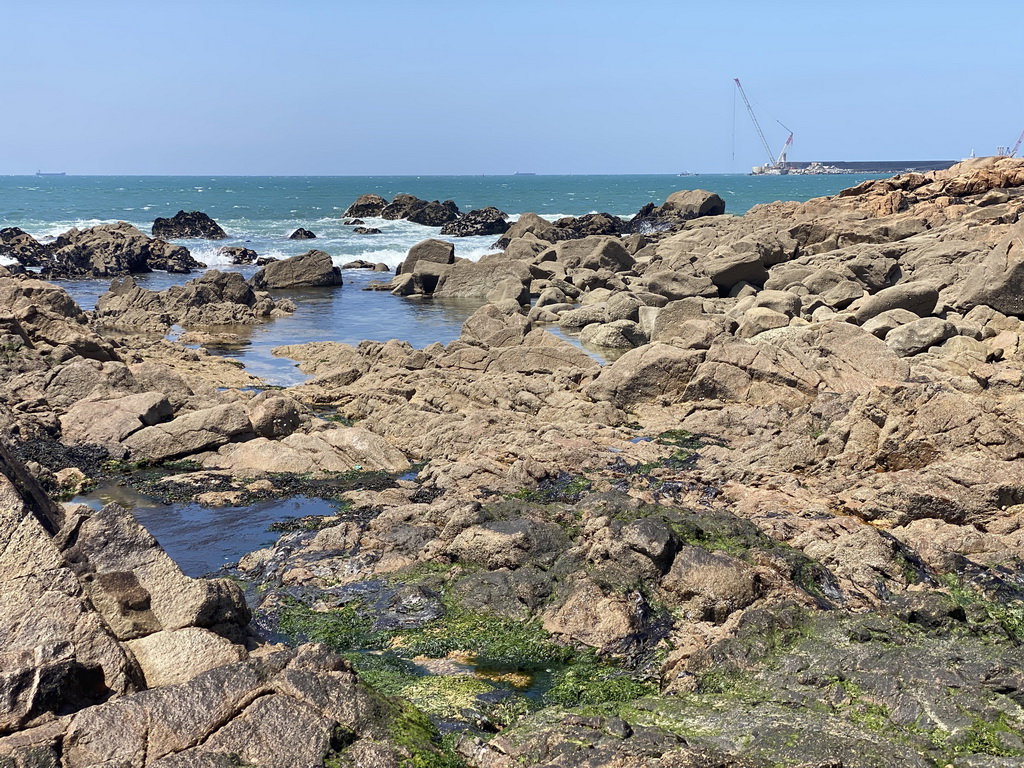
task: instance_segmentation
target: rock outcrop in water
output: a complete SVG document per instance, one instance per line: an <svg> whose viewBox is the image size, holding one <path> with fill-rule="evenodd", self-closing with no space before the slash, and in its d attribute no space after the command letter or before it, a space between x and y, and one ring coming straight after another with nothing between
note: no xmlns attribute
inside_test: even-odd
<svg viewBox="0 0 1024 768"><path fill-rule="evenodd" d="M48 252L43 264L42 275L54 279L113 277L149 272L155 269L176 273L186 274L205 265L193 259L188 249L149 237L126 221L110 224L101 224L84 230L72 229L64 233L46 247Z"/></svg>
<svg viewBox="0 0 1024 768"><path fill-rule="evenodd" d="M494 207L488 207L470 211L462 215L457 219L444 224L439 234L459 237L503 234L509 229L508 215Z"/></svg>
<svg viewBox="0 0 1024 768"><path fill-rule="evenodd" d="M262 267L251 279L252 286L258 290L300 287L320 287L341 285L343 281L340 269L334 265L331 256L323 251L314 249L294 257L269 263Z"/></svg>
<svg viewBox="0 0 1024 768"><path fill-rule="evenodd" d="M152 228L153 237L167 240L172 239L188 239L193 238L214 240L227 238L227 233L208 215L199 211L186 212L181 210L171 218L155 218Z"/></svg>
<svg viewBox="0 0 1024 768"><path fill-rule="evenodd" d="M156 292L138 286L130 277L113 281L109 291L98 298L92 321L98 326L129 332L166 332L169 326L253 325L269 318L285 316L295 310L295 305L289 300L275 301L267 292L254 290L239 273L210 270L194 280Z"/></svg>
<svg viewBox="0 0 1024 768"><path fill-rule="evenodd" d="M6 495L14 512L0 578L47 574L26 583L59 586L52 599L80 618L74 643L66 643L69 621L38 625L3 617L19 639L3 668L9 712L0 754L15 765L190 764L318 765L443 760L476 768L566 766L1010 766L1024 758L1022 564L1024 560L1024 327L1018 293L1024 161L984 158L941 172L868 182L833 198L759 206L743 217L711 215L678 221L678 231L565 238L540 217L521 217L504 252L474 264L450 257L410 259L401 277L433 293L502 291L466 320L459 340L418 350L403 342L317 343L279 349L311 377L284 392L223 389L230 366L169 344L116 346L92 334L66 293L38 281L0 274L12 313L4 326L0 420L44 484L100 449L132 459L190 458L197 464L161 480L163 492L228 500L282 492L315 476L337 489L366 469L391 471L342 494L348 503L338 516L305 521L275 545L242 558L235 576L253 586L256 625L351 652L355 669L459 733L445 755L422 746L429 726L415 719L422 755L401 754L413 713L373 693L324 649L275 650L258 645L229 586L198 587L214 608L201 619L185 598L168 624L162 584L187 597L194 591L163 566L152 582L152 549L119 509L66 511L39 537L24 522L27 480ZM631 348L604 365L543 329L550 323ZM206 670L170 663L181 648L210 665ZM197 725L188 730L164 728L187 710ZM9 615L26 616L20 592L11 588ZM60 696L31 694L55 689L23 682L56 679ZM194 713L226 713L214 726Z"/></svg>
<svg viewBox="0 0 1024 768"><path fill-rule="evenodd" d="M19 264L25 267L41 267L47 263L49 256L49 249L42 245L30 235L17 227L0 228L0 256L16 259Z"/></svg>

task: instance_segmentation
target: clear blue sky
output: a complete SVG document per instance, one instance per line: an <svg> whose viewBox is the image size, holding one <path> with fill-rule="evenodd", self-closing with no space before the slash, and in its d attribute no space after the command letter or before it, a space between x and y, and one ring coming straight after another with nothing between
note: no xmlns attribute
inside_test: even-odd
<svg viewBox="0 0 1024 768"><path fill-rule="evenodd" d="M9 0L4 3L0 79L5 106L0 119L0 174L34 173L38 169L83 174L360 174L606 173L743 172L766 159L731 79L740 77L775 152L787 136L778 119L797 133L790 160L871 159L954 159L1012 144L1024 128L1024 106L1019 47L1024 5L1018 2L796 1L524 2L368 0L218 1Z"/></svg>

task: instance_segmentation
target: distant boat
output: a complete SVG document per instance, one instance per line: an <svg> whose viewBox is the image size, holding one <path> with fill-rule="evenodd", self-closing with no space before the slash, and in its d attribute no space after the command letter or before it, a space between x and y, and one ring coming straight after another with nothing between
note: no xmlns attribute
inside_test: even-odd
<svg viewBox="0 0 1024 768"><path fill-rule="evenodd" d="M691 177L698 176L699 174L692 172L688 171L684 171L677 174L677 177Z"/></svg>
<svg viewBox="0 0 1024 768"><path fill-rule="evenodd" d="M537 173L531 172L521 172L517 171L512 175L517 176L535 176L536 174Z"/></svg>
<svg viewBox="0 0 1024 768"><path fill-rule="evenodd" d="M45 176L66 176L66 172L44 172L37 170L36 176L40 177Z"/></svg>

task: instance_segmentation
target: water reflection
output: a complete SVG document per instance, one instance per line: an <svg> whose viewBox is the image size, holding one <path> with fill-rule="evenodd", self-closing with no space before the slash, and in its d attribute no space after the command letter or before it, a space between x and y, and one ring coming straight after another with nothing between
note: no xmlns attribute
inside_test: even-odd
<svg viewBox="0 0 1024 768"><path fill-rule="evenodd" d="M244 507L225 507L209 508L193 503L163 504L126 486L108 483L72 500L98 509L106 504L115 502L130 510L137 520L153 535L186 575L196 577L214 572L223 565L236 562L243 555L274 543L278 535L267 531L271 523L309 515L334 515L338 508L329 501L301 496L260 502Z"/></svg>

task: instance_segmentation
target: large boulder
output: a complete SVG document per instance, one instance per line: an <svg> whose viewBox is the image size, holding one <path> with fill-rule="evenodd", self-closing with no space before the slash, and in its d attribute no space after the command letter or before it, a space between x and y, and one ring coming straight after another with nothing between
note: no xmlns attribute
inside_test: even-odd
<svg viewBox="0 0 1024 768"><path fill-rule="evenodd" d="M896 309L907 310L921 316L927 316L933 313L939 298L939 290L930 282L906 282L884 289L856 303L850 308L857 321L862 323L882 313Z"/></svg>
<svg viewBox="0 0 1024 768"><path fill-rule="evenodd" d="M1024 316L1024 224L1018 224L1012 233L999 243L983 261L971 271L959 289L956 305L963 310L968 310L976 306L985 305L1007 315Z"/></svg>
<svg viewBox="0 0 1024 768"><path fill-rule="evenodd" d="M296 240L315 239L317 236L310 230L300 227L299 227L288 236L288 239Z"/></svg>
<svg viewBox="0 0 1024 768"><path fill-rule="evenodd" d="M677 399L681 396L698 366L703 362L705 354L703 350L684 349L664 343L652 343L629 351L611 365L605 366L595 380L584 388L584 395L595 401L606 401L619 408L628 408L635 403L666 398L670 401Z"/></svg>
<svg viewBox="0 0 1024 768"><path fill-rule="evenodd" d="M127 452L120 444L125 438L147 426L152 426L172 416L172 408L166 397L160 392L146 392L112 399L98 400L85 399L75 403L60 419L64 443L96 444L102 446L115 458L123 458Z"/></svg>
<svg viewBox="0 0 1024 768"><path fill-rule="evenodd" d="M533 277L528 266L522 261L504 258L501 254L476 262L460 261L452 265L436 284L433 294L436 298L467 299L494 301L503 298L512 298L522 305L529 297L528 287Z"/></svg>
<svg viewBox="0 0 1024 768"><path fill-rule="evenodd" d="M441 230L441 235L462 237L504 234L510 227L507 214L494 207L472 210L453 221L444 224Z"/></svg>
<svg viewBox="0 0 1024 768"><path fill-rule="evenodd" d="M445 265L454 263L454 257L455 248L452 243L432 238L416 244L410 249L405 259L396 271L396 274L411 273L419 261Z"/></svg>
<svg viewBox="0 0 1024 768"><path fill-rule="evenodd" d="M181 210L171 218L156 218L152 226L152 233L154 237L164 239L183 239L187 238L210 239L227 239L227 233L208 215L199 211L186 212Z"/></svg>
<svg viewBox="0 0 1024 768"><path fill-rule="evenodd" d="M649 203L640 209L628 224L628 231L635 233L645 233L679 230L686 222L699 217L723 215L725 211L725 203L717 194L704 190L682 190L674 193L668 197L663 205L659 206Z"/></svg>
<svg viewBox="0 0 1024 768"><path fill-rule="evenodd" d="M443 202L422 200L412 195L400 194L395 196L394 200L381 211L380 216L385 219L392 220L402 219L427 226L442 226L459 218L459 209L453 201L447 200Z"/></svg>
<svg viewBox="0 0 1024 768"><path fill-rule="evenodd" d="M126 221L109 224L103 224L83 230L72 229L60 235L52 245L50 262L43 270L44 275L51 278L114 277L135 273L145 273L157 268L175 272L186 273L205 266L194 260L186 248L150 238Z"/></svg>
<svg viewBox="0 0 1024 768"><path fill-rule="evenodd" d="M334 286L343 284L341 270L333 264L331 256L325 252L315 249L294 257L268 264L260 269L251 279L252 287L259 289Z"/></svg>
<svg viewBox="0 0 1024 768"><path fill-rule="evenodd" d="M22 346L39 351L52 347L67 347L76 355L100 361L111 361L119 359L112 345L89 328L88 318L65 290L42 280L14 278L8 274L0 277L0 333L9 351Z"/></svg>
<svg viewBox="0 0 1024 768"><path fill-rule="evenodd" d="M128 450L131 457L136 460L161 461L185 456L218 447L230 441L253 436L254 429L244 408L236 403L228 403L180 415L172 421L147 427L128 436L122 443Z"/></svg>
<svg viewBox="0 0 1024 768"><path fill-rule="evenodd" d="M385 198L375 194L364 194L346 209L343 215L344 218L352 218L379 217L384 209L389 203Z"/></svg>
<svg viewBox="0 0 1024 768"><path fill-rule="evenodd" d="M52 721L58 717L137 690L141 685L132 659L91 604L87 594L52 539L62 521L62 511L51 501L19 462L4 447L0 447L0 645L0 734Z"/></svg>
<svg viewBox="0 0 1024 768"><path fill-rule="evenodd" d="M17 227L0 228L0 256L14 259L24 267L38 267L43 266L47 263L49 255L49 249L38 242L33 237Z"/></svg>
<svg viewBox="0 0 1024 768"><path fill-rule="evenodd" d="M577 217L564 217L555 221L553 226L562 232L561 236L570 239L574 239L597 235L617 235L628 230L627 224L619 217L606 213L592 213Z"/></svg>
<svg viewBox="0 0 1024 768"><path fill-rule="evenodd" d="M634 259L626 250L619 238L606 236L594 236L576 240L568 240L560 243L553 247L555 259L568 270L589 269L597 271L603 269L618 272L629 270L634 265Z"/></svg>
<svg viewBox="0 0 1024 768"><path fill-rule="evenodd" d="M710 552L700 547L684 546L678 552L669 571L662 580L662 588L671 595L674 601L680 601L685 614L695 619L722 623L735 611L749 606L760 595L760 585L753 570L742 561L727 554L719 552Z"/></svg>
<svg viewBox="0 0 1024 768"><path fill-rule="evenodd" d="M175 323L186 326L242 324L253 325L273 316L280 316L295 310L294 304L287 299L276 303L267 293L254 290L239 273L210 270L197 279L156 292L138 286L130 277L112 281L110 290L98 298L94 318L98 324L123 330L159 330L163 327Z"/></svg>

